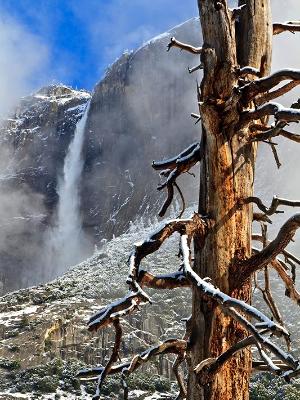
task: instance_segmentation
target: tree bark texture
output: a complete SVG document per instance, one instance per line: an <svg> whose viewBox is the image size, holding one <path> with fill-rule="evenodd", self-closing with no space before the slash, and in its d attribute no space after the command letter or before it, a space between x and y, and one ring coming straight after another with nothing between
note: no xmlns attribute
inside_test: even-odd
<svg viewBox="0 0 300 400"><path fill-rule="evenodd" d="M238 5L244 5L236 19L228 8L227 1L198 0L203 39L203 47L201 58L204 69L204 75L199 96L199 104L202 120L202 143L204 147L204 155L201 168L199 212L215 220L215 225L204 244L194 238L195 250L195 270L201 277L208 276L222 291L247 302L251 302L251 285L249 280L238 290L233 290L230 275L236 261L248 258L251 252L252 216L252 206L248 204L240 206L240 200L253 195L254 171L256 152L256 146L248 140L248 126L238 129L238 125L241 113L251 105L242 104L238 89L238 67L250 66L259 69L262 77L270 71L272 40L272 27L270 5L270 0L244 0ZM224 365L213 381L199 386L193 369L204 359L218 356L235 343L246 336L245 330L221 311L213 302L205 301L194 289L193 294L192 333L188 350L189 361L188 400L248 400L249 381L251 366L251 353L249 348L239 353Z"/></svg>

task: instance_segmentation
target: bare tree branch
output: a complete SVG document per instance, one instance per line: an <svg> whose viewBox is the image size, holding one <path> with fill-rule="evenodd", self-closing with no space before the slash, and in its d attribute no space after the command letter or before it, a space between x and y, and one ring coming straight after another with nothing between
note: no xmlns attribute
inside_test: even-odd
<svg viewBox="0 0 300 400"><path fill-rule="evenodd" d="M272 220L265 214L264 213L260 213L254 212L253 215L253 221L263 222L272 224Z"/></svg>
<svg viewBox="0 0 300 400"><path fill-rule="evenodd" d="M300 259L295 256L295 255L284 249L281 253L286 258L284 259L289 260L299 265L300 265ZM252 236L252 240L258 241L262 243L263 241L262 236L258 234L253 234ZM267 244L271 243L270 242L269 239L266 243ZM281 259L280 262L282 262Z"/></svg>
<svg viewBox="0 0 300 400"><path fill-rule="evenodd" d="M280 277L284 283L286 288L285 294L299 305L300 305L300 294L295 287L295 285L292 278L288 275L279 260L276 259L271 261L271 265L277 272Z"/></svg>
<svg viewBox="0 0 300 400"><path fill-rule="evenodd" d="M186 279L185 275L180 271L178 271L172 274L161 275L155 276L148 272L143 270L139 271L138 281L142 288L143 287L158 289L172 289L180 287L189 287L191 286L190 282Z"/></svg>
<svg viewBox="0 0 300 400"><path fill-rule="evenodd" d="M136 370L139 367L150 360L154 357L163 354L184 354L186 350L187 344L186 340L180 339L168 339L160 344L149 349L133 357L133 359L129 362L123 363L119 365L113 366L109 369L108 374L112 374L121 373L129 374ZM77 377L82 380L96 380L101 375L104 368L99 366L98 368L84 369L78 372Z"/></svg>
<svg viewBox="0 0 300 400"><path fill-rule="evenodd" d="M183 257L183 264L184 268L183 271L196 288L206 296L216 301L222 308L222 310L227 312L240 322L244 323L242 317L235 309L236 309L242 312L250 318L254 318L262 323L273 333L280 336L289 336L289 334L285 328L272 321L261 312L252 306L240 300L234 298L222 292L211 284L211 283L199 277L191 267L190 262L190 252L188 235L184 234L181 237L181 246ZM260 324L255 325L260 327Z"/></svg>
<svg viewBox="0 0 300 400"><path fill-rule="evenodd" d="M144 304L149 302L149 298L141 288L137 291L131 291L123 298L119 300L112 303L106 307L103 308L91 317L88 323L88 331L95 331L99 329L114 323L115 320L122 316L130 314L138 308L140 304Z"/></svg>
<svg viewBox="0 0 300 400"><path fill-rule="evenodd" d="M191 68L188 68L188 71L190 74L198 70L203 69L203 64L198 64L200 65L197 65Z"/></svg>
<svg viewBox="0 0 300 400"><path fill-rule="evenodd" d="M277 168L278 168L279 170L282 165L280 161L279 156L277 152L275 144L272 141L271 143L271 139L268 139L267 143L271 146L272 153L274 157Z"/></svg>
<svg viewBox="0 0 300 400"><path fill-rule="evenodd" d="M264 126L257 127L257 130L253 132L253 134L251 137L251 141L260 141L258 140L264 141L280 135L283 129L287 124L288 123L284 121L280 121L275 124L275 126L268 127Z"/></svg>
<svg viewBox="0 0 300 400"><path fill-rule="evenodd" d="M300 135L295 134L291 132L285 131L287 130L281 130L280 135L286 138L295 142L300 143Z"/></svg>
<svg viewBox="0 0 300 400"><path fill-rule="evenodd" d="M269 216L270 216L277 213L282 213L285 211L280 211L279 212L278 207L282 206L295 207L300 207L300 201L296 200L297 201L286 200L288 199L279 198L276 196L273 197L270 207L266 207L263 203L260 198L252 196L247 198L242 201L243 204L255 203L260 210L265 214Z"/></svg>
<svg viewBox="0 0 300 400"><path fill-rule="evenodd" d="M157 346L155 346L144 352L140 354L135 356L131 361L129 366L122 370L127 374L129 374L136 370L139 366L149 361L153 357L162 354L166 354L170 353L175 354L181 354L186 351L187 341L180 339L169 339Z"/></svg>
<svg viewBox="0 0 300 400"><path fill-rule="evenodd" d="M281 87L276 90L267 93L263 95L255 100L256 104L256 105L260 105L278 98L284 95L300 84L300 80L296 80L288 83Z"/></svg>
<svg viewBox="0 0 300 400"><path fill-rule="evenodd" d="M254 336L250 336L238 342L231 347L219 356L217 358L209 359L208 362L202 362L196 366L194 370L198 378L201 385L204 385L212 381L212 380L215 375L227 361L231 359L236 353L244 349L249 346L251 346L256 343Z"/></svg>
<svg viewBox="0 0 300 400"><path fill-rule="evenodd" d="M277 305L273 297L270 286L269 274L268 267L265 267L264 270L265 286L264 288L259 285L257 281L256 280L255 288L257 288L262 294L264 300L271 312L274 318L279 324L283 326L284 324L281 314Z"/></svg>
<svg viewBox="0 0 300 400"><path fill-rule="evenodd" d="M294 21L296 22L290 21L292 22L278 23L274 23L273 26L273 35L277 35L284 32L289 32L291 33L300 32L300 22L298 21Z"/></svg>
<svg viewBox="0 0 300 400"><path fill-rule="evenodd" d="M242 126L250 122L250 121L262 119L267 116L271 116L273 115L276 121L282 121L287 123L292 122L298 122L300 119L300 110L292 108L286 108L281 105L277 103L268 103L262 106L261 106L254 110L246 111L241 114L240 123Z"/></svg>
<svg viewBox="0 0 300 400"><path fill-rule="evenodd" d="M288 123L284 121L280 121L275 124L275 126L267 127L263 127L261 124L257 129L257 130L253 132L253 136L251 137L251 141L263 141L268 140L274 137L281 136L298 143L300 143L300 135L284 130L283 128L288 125Z"/></svg>
<svg viewBox="0 0 300 400"><path fill-rule="evenodd" d="M202 47L195 47L191 45L178 41L175 37L171 37L170 41L167 47L167 51L169 51L172 47L176 47L180 49L188 52L194 54L201 54L202 50Z"/></svg>
<svg viewBox="0 0 300 400"><path fill-rule="evenodd" d="M127 279L127 283L130 284L137 279L139 272L139 268L141 261L143 258L159 249L163 242L173 234L173 233L178 232L182 234L185 233L192 235L196 230L200 232L205 236L208 228L210 227L211 221L202 217L198 214L195 213L191 219L177 219L168 221L162 228L151 234L149 238L144 241L136 243L128 261L129 265L129 275Z"/></svg>
<svg viewBox="0 0 300 400"><path fill-rule="evenodd" d="M272 241L262 250L258 253L251 256L248 260L244 260L237 264L232 272L232 276L235 276L232 279L232 287L238 287L244 284L251 275L256 271L262 269L270 263L276 258L278 254L282 253L293 238L293 237L297 230L300 226L300 214L296 214L288 219L284 225L281 228L276 238Z"/></svg>
<svg viewBox="0 0 300 400"><path fill-rule="evenodd" d="M185 210L186 205L185 204L185 200L182 192L180 188L176 182L175 180L173 184L174 186L177 190L181 199L182 203L182 208L178 216L177 217L177 218L181 218Z"/></svg>
<svg viewBox="0 0 300 400"><path fill-rule="evenodd" d="M284 69L286 70L281 70L274 73L266 77L261 78L250 82L246 84L240 89L245 102L248 102L254 99L258 94L262 94L267 92L272 89L283 81L286 80L294 81L298 81L298 85L300 82L300 70ZM285 88L285 93L287 93L288 89L289 88ZM293 88L292 86L289 90Z"/></svg>
<svg viewBox="0 0 300 400"><path fill-rule="evenodd" d="M179 388L179 393L176 399L177 400L185 399L187 396L187 391L184 379L180 373L179 371L179 367L181 363L185 360L185 355L183 354L179 354L173 364L172 368L178 384Z"/></svg>
<svg viewBox="0 0 300 400"><path fill-rule="evenodd" d="M163 190L161 189L167 188L167 197L159 213L160 217L164 216L173 199L174 194L174 190L173 186L175 186L178 190L183 202L183 211L185 206L184 202L184 198L182 193L175 180L182 174L187 172L196 164L200 161L202 157L202 153L201 144L197 142L191 145L176 156L170 159L162 161L156 162L153 161L152 166L155 170L161 170L160 175L167 177L167 179L165 182L158 186L158 190Z"/></svg>
<svg viewBox="0 0 300 400"><path fill-rule="evenodd" d="M93 400L99 400L100 398L101 388L104 381L108 374L109 374L113 364L118 360L122 336L122 329L118 318L113 321L113 325L115 329L115 341L112 353L108 362L104 368L99 376L96 389L96 393L94 397L93 395Z"/></svg>

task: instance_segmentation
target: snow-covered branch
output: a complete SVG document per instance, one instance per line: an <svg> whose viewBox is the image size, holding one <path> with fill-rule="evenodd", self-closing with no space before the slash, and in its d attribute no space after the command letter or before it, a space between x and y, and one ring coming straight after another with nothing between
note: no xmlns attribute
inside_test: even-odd
<svg viewBox="0 0 300 400"><path fill-rule="evenodd" d="M202 232L204 237L211 224L211 220L202 218L199 214L195 213L192 218L186 219L178 219L170 220L155 232L150 235L150 237L143 241L136 243L128 261L129 265L129 275L126 282L130 285L135 281L136 281L139 275L139 267L143 258L152 253L158 250L165 240L170 237L173 233L178 232L181 234L187 233L192 236L195 231Z"/></svg>
<svg viewBox="0 0 300 400"><path fill-rule="evenodd" d="M160 175L167 178L165 182L158 186L158 190L163 190L161 189L167 188L167 197L159 213L160 218L164 215L173 200L174 192L174 186L176 187L180 195L183 200L183 209L181 213L181 216L184 210L184 201L182 193L176 182L176 180L180 175L189 171L197 162L201 161L202 155L201 143L197 142L191 145L176 156L167 160L157 162L153 161L152 166L155 170L161 170Z"/></svg>
<svg viewBox="0 0 300 400"><path fill-rule="evenodd" d="M259 77L261 76L261 72L260 69L255 68L250 66L244 66L246 67L238 68L237 67L237 71L236 69L239 78L244 78L250 75L254 76Z"/></svg>
<svg viewBox="0 0 300 400"><path fill-rule="evenodd" d="M276 121L282 121L287 123L292 122L298 122L300 119L300 110L293 108L286 108L281 105L277 103L268 103L255 109L250 111L246 111L242 113L240 120L241 125L249 123L251 121L262 119L267 116L274 116Z"/></svg>
<svg viewBox="0 0 300 400"><path fill-rule="evenodd" d="M138 309L139 305L149 302L149 298L144 291L139 287L137 291L131 291L123 298L118 300L103 308L91 317L88 323L88 327L89 331L95 331L106 326L114 323L114 321L120 317L130 314L137 309ZM138 286L136 283L136 287Z"/></svg>
<svg viewBox="0 0 300 400"><path fill-rule="evenodd" d="M176 271L175 273L162 275L158 275L156 276L144 270L140 270L138 278L138 282L142 288L143 287L158 289L172 289L180 287L189 287L191 286L190 282L186 279L185 275L180 271Z"/></svg>
<svg viewBox="0 0 300 400"><path fill-rule="evenodd" d="M254 99L257 95L266 93L285 80L294 81L298 81L298 84L300 84L300 70L286 69L276 72L266 77L261 78L250 82L246 84L240 89L242 93L244 102L248 102ZM285 87L284 93L278 92L278 97L292 89L294 86L290 87Z"/></svg>
<svg viewBox="0 0 300 400"><path fill-rule="evenodd" d="M189 245L191 239L186 235L181 235L181 247L183 258L183 271L191 281L196 289L198 289L204 296L209 297L217 302L224 313L229 315L247 330L252 337L249 341L248 338L236 345L218 358L205 360L196 367L196 373L201 374L202 379L206 381L212 377L211 374L215 374L224 362L225 362L238 351L254 343L257 347L264 361L268 363L271 371L274 373L272 360L268 357L264 350L266 349L279 359L286 365L294 370L297 368L298 364L291 354L286 353L264 336L268 332L289 338L289 335L285 328L271 320L258 310L243 301L233 298L224 293L205 280L200 278L196 272L192 268L190 262L191 257ZM246 318L253 318L261 322L254 325ZM209 375L206 373L211 368Z"/></svg>
<svg viewBox="0 0 300 400"><path fill-rule="evenodd" d="M273 35L277 35L284 32L289 32L291 33L300 32L300 21L289 21L291 22L279 23L274 23L273 26Z"/></svg>
<svg viewBox="0 0 300 400"><path fill-rule="evenodd" d="M134 356L131 361L117 365L112 366L108 370L107 374L113 374L120 373L128 375L135 371L139 367L153 358L160 355L165 354L169 354L184 355L186 351L187 345L187 341L182 339L169 339L156 346L151 347L150 349L146 350L139 354ZM103 367L96 367L98 368L85 369L78 371L77 377L82 380L98 380L101 375L102 375L105 368Z"/></svg>
<svg viewBox="0 0 300 400"><path fill-rule="evenodd" d="M202 50L202 47L195 47L191 45L178 41L175 37L171 37L170 41L167 47L167 51L169 51L172 47L176 47L180 49L188 52L194 54L201 54Z"/></svg>
<svg viewBox="0 0 300 400"><path fill-rule="evenodd" d="M249 317L260 321L258 325L259 327L261 322L270 332L279 336L290 336L286 329L270 319L257 309L241 300L232 297L224 293L210 283L206 280L199 277L197 273L192 268L190 264L190 252L188 235L185 234L181 236L181 248L183 256L183 271L187 277L200 292L205 296L210 298L218 303L224 312L224 310L236 319L244 324L242 315L235 310L238 310Z"/></svg>

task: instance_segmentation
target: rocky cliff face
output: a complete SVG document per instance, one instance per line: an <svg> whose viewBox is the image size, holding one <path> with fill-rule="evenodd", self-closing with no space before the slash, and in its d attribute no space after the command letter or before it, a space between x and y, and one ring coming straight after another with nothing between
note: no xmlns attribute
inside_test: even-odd
<svg viewBox="0 0 300 400"><path fill-rule="evenodd" d="M97 231L98 236L110 238L112 234L118 234L128 228L129 221L140 215L152 216L162 198L155 189L159 178L151 169L152 160L163 158L177 153L194 141L199 139L199 127L195 125L189 114L197 109L196 94L196 78L187 72L188 67L199 63L199 59L193 55L181 53L179 57L176 51L166 52L166 48L171 36L179 37L184 41L196 44L200 42L199 23L198 19L194 19L152 40L134 52L124 54L118 61L109 68L105 77L95 88L91 103L91 109L86 137L86 165L83 182L83 205L85 226ZM192 198L194 191L188 198Z"/></svg>
<svg viewBox="0 0 300 400"><path fill-rule="evenodd" d="M61 85L45 87L33 95L22 99L14 115L9 119L1 124L0 132L1 150L0 213L1 234L0 247L0 277L1 285L0 292L14 289L47 279L49 275L42 265L43 234L51 222L51 217L57 203L57 182L62 170L65 153L72 137L77 122L81 117L85 106L90 97L89 93L85 91L78 91Z"/></svg>
<svg viewBox="0 0 300 400"><path fill-rule="evenodd" d="M108 239L125 231L131 222L140 217L152 217L157 210L164 194L157 194L156 187L159 180L151 168L151 161L177 153L193 141L198 139L199 131L190 116L191 112L196 111L195 77L188 74L187 67L199 62L191 55L182 53L179 58L177 51L166 53L166 47L170 37L174 35L193 43L199 43L199 21L194 19L152 40L134 52L126 53L109 68L105 76L96 86L92 95L91 104L85 135L84 154L84 171L80 187L83 228L90 238L90 242L99 245L102 239ZM86 103L90 97L89 93L59 85L44 88L35 94L22 100L15 114L2 124L0 133L2 149L7 148L7 154L2 163L4 172L0 183L1 197L5 199L0 215L7 230L4 240L0 241L0 279L3 292L43 281L53 277L53 273L44 263L43 251L45 238L44 234L54 222L57 203L57 182L62 173L64 159L77 122L81 116ZM15 193L15 202L10 205L8 216L6 194ZM194 180L190 177L190 189ZM192 192L187 196L192 199Z"/></svg>

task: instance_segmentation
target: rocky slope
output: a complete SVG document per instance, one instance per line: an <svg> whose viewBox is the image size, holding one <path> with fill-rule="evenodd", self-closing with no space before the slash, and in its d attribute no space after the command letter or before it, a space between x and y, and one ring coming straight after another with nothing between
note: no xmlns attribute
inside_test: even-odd
<svg viewBox="0 0 300 400"><path fill-rule="evenodd" d="M84 389L74 377L79 366L101 364L107 359L112 342L112 331L110 327L97 334L89 334L86 328L86 321L89 316L101 307L122 296L126 293L125 277L127 273L127 266L126 262L134 241L140 240L141 235L146 237L152 229L134 226L131 232L114 239L106 244L102 250L61 277L47 284L10 293L0 299L0 371L1 377L0 382L0 399L9 398L5 392L9 391L23 394L27 398L39 398L46 393L50 394L67 392L71 398L81 398ZM139 312L126 319L124 341L122 345L122 353L123 357L144 349L164 339L181 336L184 327L181 319L188 316L190 312L189 292L185 289L161 292L149 291L154 305L142 307ZM146 260L142 267L161 273L178 268L179 261L176 255L178 243L175 237L155 255ZM164 378L151 381L149 374L142 373L139 378L141 382L133 382L133 390L140 386L141 392L130 398L145 398L149 388L170 392L170 385ZM171 377L171 365L167 358L160 358L152 365L152 373ZM105 392L112 390L117 395L120 383L112 380ZM155 398L173 398L167 396ZM90 385L86 390L92 390Z"/></svg>

